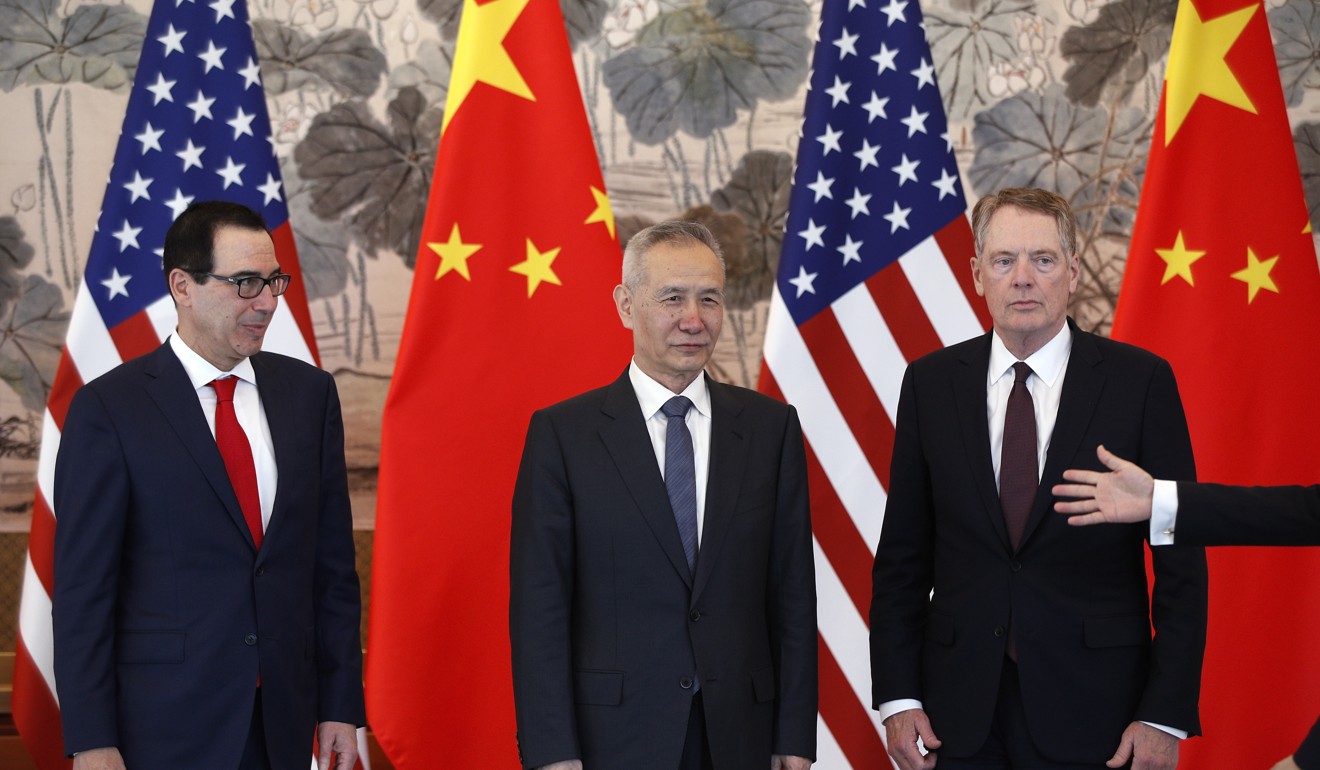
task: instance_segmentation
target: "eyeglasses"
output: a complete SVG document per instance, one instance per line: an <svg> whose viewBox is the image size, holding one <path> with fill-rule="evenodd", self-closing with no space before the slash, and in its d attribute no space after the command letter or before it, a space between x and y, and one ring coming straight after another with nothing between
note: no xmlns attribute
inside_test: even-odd
<svg viewBox="0 0 1320 770"><path fill-rule="evenodd" d="M290 284L292 275L282 273L266 278L254 275L241 277L222 276L210 272L202 274L208 277L234 284L237 288L238 296L243 299L254 299L258 297L266 286L269 286L272 296L277 297L281 295L286 291Z"/></svg>

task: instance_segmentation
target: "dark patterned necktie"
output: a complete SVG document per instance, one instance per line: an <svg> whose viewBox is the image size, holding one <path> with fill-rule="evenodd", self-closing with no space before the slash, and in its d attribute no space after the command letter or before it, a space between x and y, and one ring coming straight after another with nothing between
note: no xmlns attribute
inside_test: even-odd
<svg viewBox="0 0 1320 770"><path fill-rule="evenodd" d="M1000 499L1011 544L1015 552L1020 546L1039 483L1036 426L1032 396L1026 385L1026 380L1033 372L1025 362L1018 362L1014 364L1015 378L1006 408L1000 467Z"/></svg>
<svg viewBox="0 0 1320 770"><path fill-rule="evenodd" d="M661 409L667 417L667 427L664 480L690 571L694 569L697 547L696 487L694 453L691 436L684 420L693 403L685 396L675 396L665 403Z"/></svg>

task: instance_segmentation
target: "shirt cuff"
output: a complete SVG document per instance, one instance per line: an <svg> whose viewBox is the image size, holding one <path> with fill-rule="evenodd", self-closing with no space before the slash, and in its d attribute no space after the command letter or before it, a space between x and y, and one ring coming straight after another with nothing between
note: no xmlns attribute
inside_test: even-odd
<svg viewBox="0 0 1320 770"><path fill-rule="evenodd" d="M1181 740L1187 739L1188 735L1186 731L1151 722L1142 721L1142 723L1171 735Z"/></svg>
<svg viewBox="0 0 1320 770"><path fill-rule="evenodd" d="M1173 544L1178 506L1177 482L1165 480L1155 480L1152 498L1149 541L1152 546Z"/></svg>
<svg viewBox="0 0 1320 770"><path fill-rule="evenodd" d="M922 701L915 699L898 699L881 703L876 709L879 713L879 719L882 723L891 716L905 710L916 709L923 709Z"/></svg>

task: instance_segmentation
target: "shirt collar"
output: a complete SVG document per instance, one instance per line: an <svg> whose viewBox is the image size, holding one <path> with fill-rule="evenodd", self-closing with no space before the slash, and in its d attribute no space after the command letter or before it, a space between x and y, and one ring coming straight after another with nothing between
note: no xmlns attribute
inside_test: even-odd
<svg viewBox="0 0 1320 770"><path fill-rule="evenodd" d="M676 394L643 372L634 359L629 367L629 377L641 408L644 419L649 420L660 410L663 405ZM689 398L698 412L707 418L711 417L709 389L704 374L697 376L681 394Z"/></svg>
<svg viewBox="0 0 1320 770"><path fill-rule="evenodd" d="M188 346L181 338L177 331L168 338L171 349L182 364L193 387L199 390L214 380L225 376L232 375L255 386L255 373L250 358L243 358L231 371L225 372L220 370Z"/></svg>
<svg viewBox="0 0 1320 770"><path fill-rule="evenodd" d="M1061 330L1048 342L1025 360L1032 372L1048 386L1052 388L1061 375L1068 360L1071 349L1072 337L1071 325L1065 322ZM1002 377L1010 373L1013 365L1019 360L1008 350L996 331L991 334L990 360L987 375L987 386L992 385Z"/></svg>

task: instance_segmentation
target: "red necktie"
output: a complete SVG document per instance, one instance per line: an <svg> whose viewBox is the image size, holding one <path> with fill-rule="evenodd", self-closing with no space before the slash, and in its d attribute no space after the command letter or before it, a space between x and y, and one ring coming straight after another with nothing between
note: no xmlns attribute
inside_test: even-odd
<svg viewBox="0 0 1320 770"><path fill-rule="evenodd" d="M1012 547L1016 552L1024 534L1039 482L1036 427L1033 400L1025 382L1033 372L1025 362L1016 362L1014 366L1015 378L1006 408L1000 468L1000 495L1003 512Z"/></svg>
<svg viewBox="0 0 1320 770"><path fill-rule="evenodd" d="M259 549L263 539L262 517L255 466L250 444L246 435L237 419L233 402L234 393L238 378L228 377L212 381L208 384L216 391L215 432L216 441L237 499L253 538L255 548Z"/></svg>

